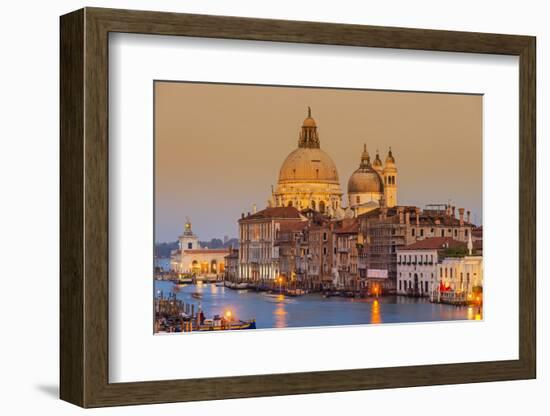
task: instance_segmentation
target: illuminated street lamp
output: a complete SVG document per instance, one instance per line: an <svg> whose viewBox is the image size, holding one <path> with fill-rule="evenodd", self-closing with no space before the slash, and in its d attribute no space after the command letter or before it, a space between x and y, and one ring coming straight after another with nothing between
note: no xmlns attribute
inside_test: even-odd
<svg viewBox="0 0 550 416"><path fill-rule="evenodd" d="M279 287L279 291L281 294L282 290L282 282L283 280L281 276L278 277Z"/></svg>

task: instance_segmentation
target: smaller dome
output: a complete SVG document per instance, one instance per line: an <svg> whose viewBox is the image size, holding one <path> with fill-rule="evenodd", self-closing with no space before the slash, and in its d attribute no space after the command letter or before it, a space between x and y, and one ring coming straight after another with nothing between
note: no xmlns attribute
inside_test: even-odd
<svg viewBox="0 0 550 416"><path fill-rule="evenodd" d="M348 184L348 193L383 193L383 184L379 174L370 166L367 168L360 168L355 171L350 177Z"/></svg>

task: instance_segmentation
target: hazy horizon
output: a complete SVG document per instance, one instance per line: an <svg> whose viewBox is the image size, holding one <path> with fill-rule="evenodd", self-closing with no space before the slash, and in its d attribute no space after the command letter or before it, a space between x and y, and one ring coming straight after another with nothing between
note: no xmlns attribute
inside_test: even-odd
<svg viewBox="0 0 550 416"><path fill-rule="evenodd" d="M259 211L266 206L271 193L271 185L276 186L280 167L287 155L297 147L298 135L309 105L317 123L322 149L330 155L337 167L345 206L348 177L359 165L362 149L365 142L373 161L377 148L383 162L391 145L398 171L398 204L423 207L431 203L451 203L472 212L472 220L478 224L482 222L482 95L476 95L359 90L173 82L157 81L155 87L155 242L173 242L181 234L186 217L190 218L195 232L201 240L237 236L237 222L242 212L251 211L254 203Z"/></svg>

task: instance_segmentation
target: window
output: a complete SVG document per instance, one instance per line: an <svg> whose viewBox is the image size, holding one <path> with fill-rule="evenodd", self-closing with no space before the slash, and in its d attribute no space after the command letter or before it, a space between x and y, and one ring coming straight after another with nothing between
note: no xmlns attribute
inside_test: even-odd
<svg viewBox="0 0 550 416"><path fill-rule="evenodd" d="M428 283L426 280L425 285L425 292L428 292Z"/></svg>
<svg viewBox="0 0 550 416"><path fill-rule="evenodd" d="M358 196L360 195L356 196L356 203L359 204L360 204L360 196Z"/></svg>
<svg viewBox="0 0 550 416"><path fill-rule="evenodd" d="M326 241L327 239L327 234L325 231L323 234L323 241Z"/></svg>
<svg viewBox="0 0 550 416"><path fill-rule="evenodd" d="M411 231L413 237L414 235L415 237L415 231L414 227Z"/></svg>
<svg viewBox="0 0 550 416"><path fill-rule="evenodd" d="M424 229L420 229L420 236L423 237L424 235Z"/></svg>
<svg viewBox="0 0 550 416"><path fill-rule="evenodd" d="M441 237L444 237L445 235L445 231L443 228L441 231Z"/></svg>
<svg viewBox="0 0 550 416"><path fill-rule="evenodd" d="M468 237L468 229L465 229L465 236Z"/></svg>
<svg viewBox="0 0 550 416"><path fill-rule="evenodd" d="M187 245L188 249L192 249L193 247L192 242L189 242Z"/></svg>
<svg viewBox="0 0 550 416"><path fill-rule="evenodd" d="M402 288L402 282L403 281L399 280L399 289L401 292Z"/></svg>
<svg viewBox="0 0 550 416"><path fill-rule="evenodd" d="M456 229L454 229L454 236L457 237L458 235L458 230Z"/></svg>
<svg viewBox="0 0 550 416"><path fill-rule="evenodd" d="M323 254L326 255L327 255L327 247L323 247Z"/></svg>

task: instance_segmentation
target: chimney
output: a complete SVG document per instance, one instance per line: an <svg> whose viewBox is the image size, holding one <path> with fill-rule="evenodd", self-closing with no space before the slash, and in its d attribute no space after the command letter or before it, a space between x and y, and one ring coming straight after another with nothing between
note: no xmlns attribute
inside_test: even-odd
<svg viewBox="0 0 550 416"><path fill-rule="evenodd" d="M244 219L245 215L243 211L241 214L241 219Z"/></svg>
<svg viewBox="0 0 550 416"><path fill-rule="evenodd" d="M247 216L250 216L250 212L247 212Z"/></svg>
<svg viewBox="0 0 550 416"><path fill-rule="evenodd" d="M470 222L470 212L468 209L467 214L466 220L469 224Z"/></svg>
<svg viewBox="0 0 550 416"><path fill-rule="evenodd" d="M408 226L410 223L410 212L407 210L405 213L405 222Z"/></svg>
<svg viewBox="0 0 550 416"><path fill-rule="evenodd" d="M452 206L452 217L455 218L456 218L456 210L455 212L456 207L454 206Z"/></svg>
<svg viewBox="0 0 550 416"><path fill-rule="evenodd" d="M256 204L253 204L252 211L254 214L258 211L257 210Z"/></svg>
<svg viewBox="0 0 550 416"><path fill-rule="evenodd" d="M416 207L415 210L415 215L416 225L419 226L420 222L419 223L420 208Z"/></svg>
<svg viewBox="0 0 550 416"><path fill-rule="evenodd" d="M385 219L384 220L387 218L387 207L385 206L384 205L381 209L381 219Z"/></svg>
<svg viewBox="0 0 550 416"><path fill-rule="evenodd" d="M398 207L399 223L402 224L404 223L404 208L402 207Z"/></svg>
<svg viewBox="0 0 550 416"><path fill-rule="evenodd" d="M460 226L463 226L464 224L464 210L465 212L464 208L459 208L459 214Z"/></svg>

